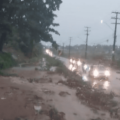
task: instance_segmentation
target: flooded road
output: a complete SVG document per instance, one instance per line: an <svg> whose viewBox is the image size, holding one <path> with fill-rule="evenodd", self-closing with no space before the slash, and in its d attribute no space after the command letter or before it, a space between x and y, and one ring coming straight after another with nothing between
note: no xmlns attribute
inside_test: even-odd
<svg viewBox="0 0 120 120"><path fill-rule="evenodd" d="M24 87L29 89L30 91L30 93L34 93L41 97L42 98L39 104L43 109L46 108L44 105L48 106L47 107L47 110L51 105L59 111L66 115L65 116L66 120L74 120L72 119L79 120L88 120L92 119L94 120L98 118L100 118L103 120L116 120L112 118L111 117L109 111L110 110L104 111L102 110L104 109L95 109L95 106L99 105L103 106L101 104L97 105L94 103L94 99L92 102L89 97L90 96L86 97L89 92L88 87L87 87L84 89L83 90L84 86L83 85L78 87L72 88L71 87L61 83L58 81L68 82L68 79L63 76L56 73L53 73L51 74L46 71L36 70L36 68L40 69L40 65L37 65L35 66L15 67L8 70L9 73L14 73L18 75L20 77L7 77L6 79L10 81L13 85L14 84L21 87L20 88ZM111 77L109 81L99 81L97 80L93 81L92 79L88 78L87 78L89 83L90 81L92 86L93 87L100 90L107 89L103 91L107 91L109 92L115 90L119 93L119 81L118 79L114 79L118 81L115 83L116 82L112 80L116 75L117 74L119 78L119 74L115 73L114 72L114 76L112 79ZM66 66L67 68L69 65L69 60L65 58L59 58ZM80 94L82 93L82 94L84 97L86 99L80 99ZM91 91L92 99L94 98L95 94ZM38 115L38 117L36 120L40 119L42 115ZM74 80L71 82L70 80L69 83L72 84L73 84ZM82 90L79 94L78 88ZM88 99L90 104L87 103ZM108 99L106 100L105 98L105 101L109 101ZM84 93L85 90L87 90L86 92ZM97 93L97 97L99 96ZM89 105L93 105L92 107ZM119 99L118 97L117 100Z"/></svg>
<svg viewBox="0 0 120 120"><path fill-rule="evenodd" d="M109 79L110 80L104 80L100 79L102 80L94 79L93 79L87 76L87 81L90 82L93 87L100 90L104 90L106 92L111 93L109 92L114 92L115 94L120 96L120 71L112 69L111 70L111 75ZM69 59L61 57L59 57L59 61L60 59L66 66L67 68L69 65Z"/></svg>
<svg viewBox="0 0 120 120"><path fill-rule="evenodd" d="M94 111L94 109L89 107L81 102L76 95L76 90L74 89L72 89L67 86L57 82L59 82L59 80L63 80L64 77L60 75L56 74L48 74L47 72L43 71L35 71L34 67L25 67L23 68L15 67L11 69L12 71L20 76L19 78L17 77L11 77L9 78L11 82L16 84L22 86L30 87L31 91L35 92L37 95L41 96L44 101L45 102L40 103L40 105L44 103L45 104L52 106L53 106L59 111L64 113L65 115L66 120L87 120L99 118L109 120L115 120L110 117L109 112L101 111L103 110L98 110ZM32 79L38 79L39 77L39 82L36 83L36 82L31 83L27 80ZM49 79L53 80L51 81L53 82L49 82ZM38 118L40 118L39 115ZM66 80L65 78L64 81ZM44 78L44 82L43 80Z"/></svg>

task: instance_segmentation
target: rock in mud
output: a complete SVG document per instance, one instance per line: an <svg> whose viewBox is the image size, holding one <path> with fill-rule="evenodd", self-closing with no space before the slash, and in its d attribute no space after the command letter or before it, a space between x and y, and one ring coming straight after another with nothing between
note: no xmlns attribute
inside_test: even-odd
<svg viewBox="0 0 120 120"><path fill-rule="evenodd" d="M1 97L1 100L5 100L6 98L5 97Z"/></svg>
<svg viewBox="0 0 120 120"><path fill-rule="evenodd" d="M52 82L52 78L49 78L49 82Z"/></svg>
<svg viewBox="0 0 120 120"><path fill-rule="evenodd" d="M63 75L61 78L62 81L67 81L67 80Z"/></svg>
<svg viewBox="0 0 120 120"><path fill-rule="evenodd" d="M59 94L60 96L65 97L68 95L71 95L67 92L61 91Z"/></svg>
<svg viewBox="0 0 120 120"><path fill-rule="evenodd" d="M31 83L32 83L35 81L31 78L27 80Z"/></svg>
<svg viewBox="0 0 120 120"><path fill-rule="evenodd" d="M35 71L38 71L38 68L35 68Z"/></svg>
<svg viewBox="0 0 120 120"><path fill-rule="evenodd" d="M46 90L48 89L43 89L43 92L47 94L53 95L54 93L54 91Z"/></svg>
<svg viewBox="0 0 120 120"><path fill-rule="evenodd" d="M35 104L34 108L36 112L40 113L41 109L42 111L42 106L36 105Z"/></svg>
<svg viewBox="0 0 120 120"><path fill-rule="evenodd" d="M101 118L97 118L95 119L90 119L93 120L103 120Z"/></svg>
<svg viewBox="0 0 120 120"><path fill-rule="evenodd" d="M50 68L51 73L52 72L56 72L57 67L53 66Z"/></svg>
<svg viewBox="0 0 120 120"><path fill-rule="evenodd" d="M28 119L24 118L18 117L20 118L15 118L15 120L26 120Z"/></svg>
<svg viewBox="0 0 120 120"><path fill-rule="evenodd" d="M49 114L50 120L65 120L65 113L61 112L58 112L56 109L52 108L49 110Z"/></svg>

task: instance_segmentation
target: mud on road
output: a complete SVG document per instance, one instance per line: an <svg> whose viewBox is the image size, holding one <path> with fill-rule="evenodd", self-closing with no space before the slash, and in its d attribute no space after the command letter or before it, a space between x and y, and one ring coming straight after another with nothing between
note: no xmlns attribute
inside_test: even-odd
<svg viewBox="0 0 120 120"><path fill-rule="evenodd" d="M13 68L9 70L9 73L13 73L18 75L20 77L4 77L0 76L0 119L7 120L21 120L25 119L30 120L65 120L63 119L70 120L80 120L80 119L84 120L88 120L100 118L102 120L110 120L119 119L119 108L118 110L119 104L114 102L113 103L114 94L106 94L98 91L94 91L91 87L83 82L78 81L74 79L68 79L61 75L57 74L52 74L44 71L35 71L35 68L32 68L27 67L23 68ZM116 107L117 104L117 109Z"/></svg>

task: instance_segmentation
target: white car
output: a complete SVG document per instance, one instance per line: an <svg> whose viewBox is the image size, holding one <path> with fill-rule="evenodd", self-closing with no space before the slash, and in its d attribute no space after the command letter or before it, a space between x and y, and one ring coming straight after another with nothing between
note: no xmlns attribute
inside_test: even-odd
<svg viewBox="0 0 120 120"><path fill-rule="evenodd" d="M110 70L102 65L93 65L93 67L92 65L89 73L89 76L95 78L103 78L108 79L110 76Z"/></svg>

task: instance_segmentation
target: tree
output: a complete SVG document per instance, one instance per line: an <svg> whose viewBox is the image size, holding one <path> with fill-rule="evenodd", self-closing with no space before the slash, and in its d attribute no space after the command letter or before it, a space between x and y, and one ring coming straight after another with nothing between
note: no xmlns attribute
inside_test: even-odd
<svg viewBox="0 0 120 120"><path fill-rule="evenodd" d="M13 31L13 25L18 32L19 37L20 39L18 40L20 47L24 47L23 46L31 52L33 44L33 43L37 43L41 41L51 42L53 45L57 47L57 45L55 41L53 39L51 32L55 32L54 33L59 35L59 33L55 30L52 28L60 25L56 23L54 23L54 18L57 17L54 13L54 11L59 10L60 4L63 2L60 0L19 0L1 0L0 3L0 30L1 34L0 43L0 51L2 51L2 48L6 40L7 35L12 31Z"/></svg>

